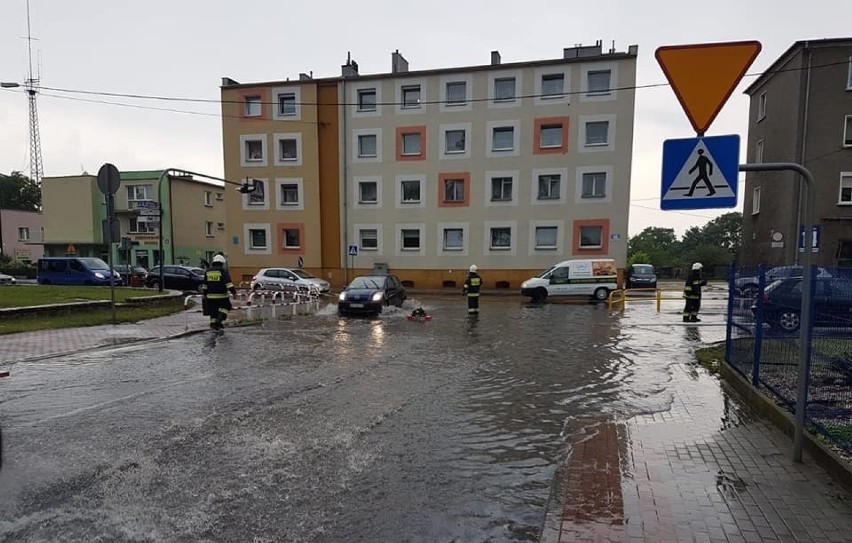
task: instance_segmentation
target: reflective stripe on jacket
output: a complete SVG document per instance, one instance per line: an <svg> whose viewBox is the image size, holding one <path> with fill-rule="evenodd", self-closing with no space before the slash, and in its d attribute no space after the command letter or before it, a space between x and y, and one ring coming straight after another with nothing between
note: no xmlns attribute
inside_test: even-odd
<svg viewBox="0 0 852 543"><path fill-rule="evenodd" d="M219 263L214 263L212 267L205 272L205 278L202 287L205 296L210 299L227 299L229 291L233 293L235 289L228 271Z"/></svg>
<svg viewBox="0 0 852 543"><path fill-rule="evenodd" d="M700 300L702 295L701 287L706 285L707 281L701 278L699 273L690 273L686 281L683 293L683 298L690 299L696 299Z"/></svg>
<svg viewBox="0 0 852 543"><path fill-rule="evenodd" d="M463 292L469 296L479 296L480 287L482 282L481 277L475 272L471 272L467 277L464 284Z"/></svg>

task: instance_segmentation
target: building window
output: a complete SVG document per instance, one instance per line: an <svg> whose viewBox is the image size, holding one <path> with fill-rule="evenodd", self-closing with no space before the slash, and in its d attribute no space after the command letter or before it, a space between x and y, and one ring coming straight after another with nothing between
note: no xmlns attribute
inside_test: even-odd
<svg viewBox="0 0 852 543"><path fill-rule="evenodd" d="M420 108L421 94L420 85L402 86L402 108L407 109Z"/></svg>
<svg viewBox="0 0 852 543"><path fill-rule="evenodd" d="M446 105L453 106L465 105L467 102L467 85L465 81L458 81L456 82L450 82L446 83Z"/></svg>
<svg viewBox="0 0 852 543"><path fill-rule="evenodd" d="M411 204L413 203L421 203L421 184L420 180L403 180L401 183L401 203Z"/></svg>
<svg viewBox="0 0 852 543"><path fill-rule="evenodd" d="M560 73L556 74L543 74L541 81L541 99L561 98L564 93L564 74Z"/></svg>
<svg viewBox="0 0 852 543"><path fill-rule="evenodd" d="M17 227L17 237L18 241L26 242L30 240L30 229L27 227Z"/></svg>
<svg viewBox="0 0 852 543"><path fill-rule="evenodd" d="M466 150L466 130L447 130L445 133L445 151L447 154L458 153L464 153Z"/></svg>
<svg viewBox="0 0 852 543"><path fill-rule="evenodd" d="M490 250L507 250L511 248L511 227L492 227L490 230Z"/></svg>
<svg viewBox="0 0 852 543"><path fill-rule="evenodd" d="M378 201L378 183L374 181L360 181L358 184L358 188L359 204L376 204Z"/></svg>
<svg viewBox="0 0 852 543"><path fill-rule="evenodd" d="M465 184L464 179L448 178L444 180L444 197L443 201L447 203L460 203L465 201Z"/></svg>
<svg viewBox="0 0 852 543"><path fill-rule="evenodd" d="M584 198L606 198L606 172L590 172L588 173L583 173L581 197Z"/></svg>
<svg viewBox="0 0 852 543"><path fill-rule="evenodd" d="M443 250L456 251L463 250L463 228L445 228L443 231Z"/></svg>
<svg viewBox="0 0 852 543"><path fill-rule="evenodd" d="M358 156L362 158L373 158L377 157L377 136L374 134L358 135Z"/></svg>
<svg viewBox="0 0 852 543"><path fill-rule="evenodd" d="M128 204L137 201L149 201L153 199L151 197L153 185L129 185L127 188L127 196ZM132 210L133 206L128 205Z"/></svg>
<svg viewBox="0 0 852 543"><path fill-rule="evenodd" d="M402 244L401 249L405 251L420 251L420 229L401 229L401 238Z"/></svg>
<svg viewBox="0 0 852 543"><path fill-rule="evenodd" d="M208 237L214 237L215 232L214 229L214 222L210 221L205 221L205 236Z"/></svg>
<svg viewBox="0 0 852 543"><path fill-rule="evenodd" d="M262 140L245 140L245 156L247 162L259 162L263 161L263 144Z"/></svg>
<svg viewBox="0 0 852 543"><path fill-rule="evenodd" d="M753 189L752 204L752 215L757 215L760 211L761 187L756 187Z"/></svg>
<svg viewBox="0 0 852 543"><path fill-rule="evenodd" d="M156 231L152 225L157 223L150 223L145 220L140 220L134 217L129 219L129 232L136 233L147 233Z"/></svg>
<svg viewBox="0 0 852 543"><path fill-rule="evenodd" d="M278 95L278 110L279 116L296 116L296 97L295 93L282 93Z"/></svg>
<svg viewBox="0 0 852 543"><path fill-rule="evenodd" d="M262 115L262 104L260 96L246 96L244 100L244 115L247 117L258 117Z"/></svg>
<svg viewBox="0 0 852 543"><path fill-rule="evenodd" d="M510 151L514 150L514 127L494 127L492 133L492 151Z"/></svg>
<svg viewBox="0 0 852 543"><path fill-rule="evenodd" d="M252 179L254 190L247 194L247 204L251 206L260 206L265 205L266 201L265 193L266 195L266 185L265 181L257 179Z"/></svg>
<svg viewBox="0 0 852 543"><path fill-rule="evenodd" d="M418 133L402 133L402 155L411 156L419 156L421 153L421 133L417 132Z"/></svg>
<svg viewBox="0 0 852 543"><path fill-rule="evenodd" d="M841 204L852 204L852 173L842 173L840 179L839 202Z"/></svg>
<svg viewBox="0 0 852 543"><path fill-rule="evenodd" d="M300 230L297 228L284 228L283 231L283 249L298 249L301 247L300 240Z"/></svg>
<svg viewBox="0 0 852 543"><path fill-rule="evenodd" d="M204 191L203 196L203 198L204 206L208 207L212 207L213 205L213 193L210 191Z"/></svg>
<svg viewBox="0 0 852 543"><path fill-rule="evenodd" d="M844 134L843 143L844 147L848 147L852 146L852 115L846 115L845 118Z"/></svg>
<svg viewBox="0 0 852 543"><path fill-rule="evenodd" d="M494 102L510 102L515 100L516 94L516 81L514 77L509 77L507 78L496 78L494 81Z"/></svg>
<svg viewBox="0 0 852 543"><path fill-rule="evenodd" d="M493 177L491 180L491 201L512 201L513 179L512 177Z"/></svg>
<svg viewBox="0 0 852 543"><path fill-rule="evenodd" d="M299 206L299 186L295 183L282 183L280 186L280 201L282 206Z"/></svg>
<svg viewBox="0 0 852 543"><path fill-rule="evenodd" d="M376 111L376 91L373 87L369 89L358 89L358 101L357 110L360 112Z"/></svg>
<svg viewBox="0 0 852 543"><path fill-rule="evenodd" d="M754 159L755 163L763 163L764 159L764 141L765 140L761 139L756 142L755 155Z"/></svg>
<svg viewBox="0 0 852 543"><path fill-rule="evenodd" d="M848 90L852 90L852 57L849 58L848 66L847 81L847 85L846 89Z"/></svg>
<svg viewBox="0 0 852 543"><path fill-rule="evenodd" d="M837 258L837 267L852 267L852 240L841 240L838 241Z"/></svg>
<svg viewBox="0 0 852 543"><path fill-rule="evenodd" d="M757 120L759 121L765 118L766 114L767 98L767 93L763 92L758 99L758 107Z"/></svg>
<svg viewBox="0 0 852 543"><path fill-rule="evenodd" d="M261 229L249 228L248 233L249 249L258 250L268 249L267 232L265 229Z"/></svg>
<svg viewBox="0 0 852 543"><path fill-rule="evenodd" d="M609 95L611 91L610 89L611 83L611 70L595 70L587 72L587 79L588 95Z"/></svg>
<svg viewBox="0 0 852 543"><path fill-rule="evenodd" d="M359 232L360 241L359 239L360 247L363 250L376 251L378 248L378 233L376 229L362 229Z"/></svg>
<svg viewBox="0 0 852 543"><path fill-rule="evenodd" d="M540 148L561 148L563 140L563 124L548 124L546 125L542 125L540 131Z"/></svg>
<svg viewBox="0 0 852 543"><path fill-rule="evenodd" d="M608 137L609 121L593 121L585 123L585 145L589 146L608 145Z"/></svg>
<svg viewBox="0 0 852 543"><path fill-rule="evenodd" d="M297 139L293 138L279 139L279 148L280 160L283 162L294 162L298 161L298 144Z"/></svg>
<svg viewBox="0 0 852 543"><path fill-rule="evenodd" d="M579 249L594 249L601 248L603 243L602 236L602 226L596 225L591 225L587 226L580 226L579 231Z"/></svg>
<svg viewBox="0 0 852 543"><path fill-rule="evenodd" d="M558 228L555 226L537 226L535 229L535 249L557 249L557 238Z"/></svg>
<svg viewBox="0 0 852 543"><path fill-rule="evenodd" d="M538 175L538 200L551 200L560 198L561 175L557 174Z"/></svg>

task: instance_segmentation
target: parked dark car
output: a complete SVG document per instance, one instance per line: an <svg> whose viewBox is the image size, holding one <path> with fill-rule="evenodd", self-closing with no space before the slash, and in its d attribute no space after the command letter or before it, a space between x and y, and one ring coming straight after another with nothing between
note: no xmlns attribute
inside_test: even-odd
<svg viewBox="0 0 852 543"><path fill-rule="evenodd" d="M147 272L148 273L146 269L138 266L126 265L116 265L112 267L121 277L123 285L134 286L142 286L144 283Z"/></svg>
<svg viewBox="0 0 852 543"><path fill-rule="evenodd" d="M353 313L380 313L385 306L394 305L398 307L402 306L406 298L405 288L396 275L365 275L354 278L339 295L338 308L338 314L343 315Z"/></svg>
<svg viewBox="0 0 852 543"><path fill-rule="evenodd" d="M815 277L813 302L813 326L852 327L852 280L827 277ZM765 288L763 296L763 321L772 328L787 332L796 332L801 325L802 278L788 278L775 281ZM752 314L757 315L757 304L751 306Z"/></svg>
<svg viewBox="0 0 852 543"><path fill-rule="evenodd" d="M734 284L741 296L752 298L758 294L759 282L759 277L750 273L757 273L758 269L751 269L748 274L743 274L736 278ZM801 278L803 275L803 266L777 266L766 269L765 285L767 286L779 279L792 278ZM830 277L831 275L828 270L822 267L816 267L814 273L814 277Z"/></svg>
<svg viewBox="0 0 852 543"><path fill-rule="evenodd" d="M657 284L657 278L654 266L650 264L634 264L631 269L627 279L627 288L656 288Z"/></svg>
<svg viewBox="0 0 852 543"><path fill-rule="evenodd" d="M168 265L163 267L163 288L175 290L199 292L204 281L204 275L196 272L194 267L174 265ZM160 278L160 267L156 266L147 273L145 280L145 286L155 288L159 288Z"/></svg>

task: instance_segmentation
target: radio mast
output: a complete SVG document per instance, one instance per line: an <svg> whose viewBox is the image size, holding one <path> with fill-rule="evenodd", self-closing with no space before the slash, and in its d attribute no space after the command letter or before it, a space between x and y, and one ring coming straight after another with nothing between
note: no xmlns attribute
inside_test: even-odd
<svg viewBox="0 0 852 543"><path fill-rule="evenodd" d="M30 177L40 189L43 172L43 168L37 107L37 97L39 85L39 78L33 76L33 66L32 43L30 20L30 2L27 0L27 34L29 65L28 79L25 82L24 87L28 95L29 109L29 127L30 131L29 135L30 153Z"/></svg>

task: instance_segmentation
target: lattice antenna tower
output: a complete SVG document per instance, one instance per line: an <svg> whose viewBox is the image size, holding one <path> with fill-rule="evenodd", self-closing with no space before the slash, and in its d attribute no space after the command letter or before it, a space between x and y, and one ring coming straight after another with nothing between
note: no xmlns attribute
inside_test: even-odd
<svg viewBox="0 0 852 543"><path fill-rule="evenodd" d="M24 86L28 96L29 110L29 132L30 156L30 178L40 187L43 174L43 167L37 106L37 97L39 86L39 77L33 75L33 65L32 42L30 19L30 2L27 0L27 35L29 68L28 77Z"/></svg>

